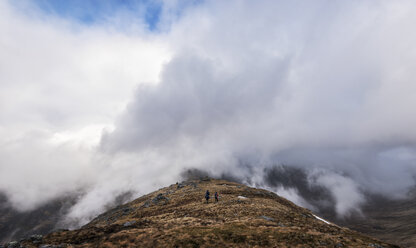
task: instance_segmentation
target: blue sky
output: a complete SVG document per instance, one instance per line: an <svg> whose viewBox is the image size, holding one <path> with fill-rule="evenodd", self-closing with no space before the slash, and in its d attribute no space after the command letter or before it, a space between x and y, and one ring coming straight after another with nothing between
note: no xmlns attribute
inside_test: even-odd
<svg viewBox="0 0 416 248"><path fill-rule="evenodd" d="M139 17L143 16L146 23L151 31L152 30L156 29L160 16L162 8L162 4L160 1L144 0L108 0L104 1L96 0L74 0L70 1L54 0L35 0L34 3L43 11L47 14L55 15L85 24L94 24L114 15L119 12L124 12L134 15L135 13Z"/></svg>
<svg viewBox="0 0 416 248"><path fill-rule="evenodd" d="M58 16L73 21L87 25L98 24L107 20L116 15L121 13L130 17L135 17L144 21L150 31L154 31L158 30L158 25L160 21L164 6L164 2L160 0L73 0L69 1L59 0L34 0L30 2L39 8L44 14ZM187 0L185 1L180 1L175 4L174 8L170 10L171 14L175 15L179 17L187 7L203 2L203 0Z"/></svg>

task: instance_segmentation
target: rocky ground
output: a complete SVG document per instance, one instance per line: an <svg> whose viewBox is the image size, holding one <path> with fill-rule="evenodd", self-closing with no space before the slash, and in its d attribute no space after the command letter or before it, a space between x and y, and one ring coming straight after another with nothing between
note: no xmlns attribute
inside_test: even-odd
<svg viewBox="0 0 416 248"><path fill-rule="evenodd" d="M205 179L186 182L175 184L139 198L127 204L122 205L99 216L91 222L78 230L62 230L43 236L33 236L28 239L6 244L6 247L118 247L379 247L398 247L380 241L351 230L317 219L309 210L299 207L269 191L249 187L236 183L221 180ZM212 198L209 203L205 203L204 195L207 188L212 194L217 191L221 195L218 204Z"/></svg>

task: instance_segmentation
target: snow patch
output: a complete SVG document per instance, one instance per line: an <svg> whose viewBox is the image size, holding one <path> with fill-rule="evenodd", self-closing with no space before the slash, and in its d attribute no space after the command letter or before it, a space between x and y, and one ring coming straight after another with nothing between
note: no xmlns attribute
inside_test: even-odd
<svg viewBox="0 0 416 248"><path fill-rule="evenodd" d="M319 217L315 215L313 215L315 218L326 223L327 224L333 224L329 222L324 219Z"/></svg>

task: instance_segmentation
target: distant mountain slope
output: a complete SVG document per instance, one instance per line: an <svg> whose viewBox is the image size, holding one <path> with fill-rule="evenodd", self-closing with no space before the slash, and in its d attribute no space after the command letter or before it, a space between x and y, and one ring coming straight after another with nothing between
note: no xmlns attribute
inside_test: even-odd
<svg viewBox="0 0 416 248"><path fill-rule="evenodd" d="M29 236L33 234L45 234L51 231L55 228L61 217L65 214L69 207L73 205L75 201L73 197L68 197L54 200L32 211L20 212L17 211L7 204L6 197L0 193L0 243L9 242L7 241L18 239Z"/></svg>
<svg viewBox="0 0 416 248"><path fill-rule="evenodd" d="M386 242L395 243L404 247L416 247L416 195L414 191L410 199L394 201L380 197L373 197L369 199L367 204L363 208L363 212L364 216L355 216L341 220L333 219L339 224L380 239ZM329 220L332 217L328 216Z"/></svg>
<svg viewBox="0 0 416 248"><path fill-rule="evenodd" d="M164 188L109 211L99 216L91 222L78 230L54 232L43 237L38 236L22 241L17 245L23 245L27 247L38 247L42 244L55 245L50 247L237 247L371 247L396 247L342 227L328 223L315 217L309 210L299 207L287 200L278 196L272 192L222 180L207 179L190 181ZM203 200L206 189L209 189L212 197L215 191L220 193L220 201L216 204L212 198L208 204Z"/></svg>

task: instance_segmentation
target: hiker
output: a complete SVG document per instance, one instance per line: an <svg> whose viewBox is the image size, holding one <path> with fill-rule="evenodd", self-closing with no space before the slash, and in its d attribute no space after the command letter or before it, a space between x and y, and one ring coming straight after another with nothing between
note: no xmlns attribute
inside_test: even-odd
<svg viewBox="0 0 416 248"><path fill-rule="evenodd" d="M205 195L206 201L206 203L208 203L210 196L210 194L208 190L207 190Z"/></svg>
<svg viewBox="0 0 416 248"><path fill-rule="evenodd" d="M215 201L218 202L219 195L216 191L214 197L215 195Z"/></svg>

